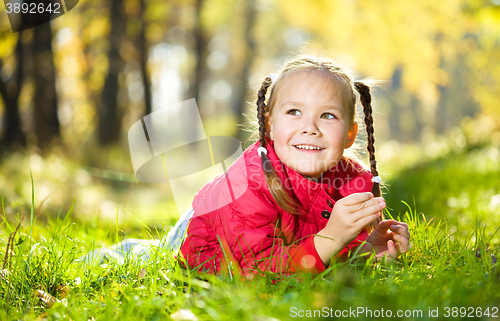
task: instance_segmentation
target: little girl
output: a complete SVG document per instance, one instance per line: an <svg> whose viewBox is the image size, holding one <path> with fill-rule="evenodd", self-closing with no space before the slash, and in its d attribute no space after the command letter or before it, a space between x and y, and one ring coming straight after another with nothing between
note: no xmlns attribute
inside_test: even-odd
<svg viewBox="0 0 500 321"><path fill-rule="evenodd" d="M257 107L259 126L259 139L242 154L223 176L217 177L205 185L195 196L192 209L186 212L167 236L166 247L180 250L180 258L189 268L214 273L221 273L228 269L249 276L264 271L289 274L297 271L322 272L334 258L345 260L349 252L375 252L377 259L385 257L390 260L408 251L410 234L407 225L393 220L382 221L382 211L386 205L380 193L374 150L374 136L370 89L366 84L352 80L345 71L326 59L300 56L285 65L280 74L266 77L258 93ZM355 119L356 89L359 93L364 112L371 172L356 157L344 155L344 151L354 143L359 128ZM131 252L138 255L144 252L147 245L162 245L162 241L145 241L129 239L103 251L104 255L121 258L117 253ZM265 96L270 86L271 90L267 105ZM182 242L187 227L187 236Z"/></svg>
<svg viewBox="0 0 500 321"><path fill-rule="evenodd" d="M192 211L187 212L178 224L189 221L186 237L181 247L181 256L189 268L216 273L229 269L249 276L260 271L269 271L288 274L299 271L322 272L334 258L346 259L349 251L361 253L374 251L377 258L393 259L409 250L410 233L406 224L391 220L382 221L382 211L386 205L380 193L374 150L373 122L370 89L366 84L352 80L345 71L326 59L300 56L286 63L280 74L266 77L258 93L257 107L259 126L259 138L225 173L231 184L229 190L220 176L206 184L195 196ZM364 112L371 172L357 159L343 154L354 142L359 128L355 119L356 89L359 93ZM247 189L237 199L229 192L242 186ZM232 197L231 203L214 210L213 204ZM271 86L267 105L265 96Z"/></svg>

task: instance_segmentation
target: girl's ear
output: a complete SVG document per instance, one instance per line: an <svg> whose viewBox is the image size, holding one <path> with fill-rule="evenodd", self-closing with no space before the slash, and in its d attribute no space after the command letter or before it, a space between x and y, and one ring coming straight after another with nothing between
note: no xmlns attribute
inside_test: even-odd
<svg viewBox="0 0 500 321"><path fill-rule="evenodd" d="M358 129L358 123L355 121L349 130L348 130L346 139L345 148L346 149L352 146L354 142L357 135Z"/></svg>

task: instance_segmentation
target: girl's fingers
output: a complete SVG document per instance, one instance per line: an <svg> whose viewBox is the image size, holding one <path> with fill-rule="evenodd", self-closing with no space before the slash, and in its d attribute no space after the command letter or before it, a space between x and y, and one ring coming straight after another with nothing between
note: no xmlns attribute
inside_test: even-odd
<svg viewBox="0 0 500 321"><path fill-rule="evenodd" d="M359 203L364 202L373 198L374 197L372 193L371 192L367 192L365 193L357 193L351 194L345 197L338 201L339 202L346 206L350 206L355 205Z"/></svg>
<svg viewBox="0 0 500 321"><path fill-rule="evenodd" d="M385 259L386 262L393 262L396 258L398 255L398 251L397 251L395 243L391 240L387 241L387 251L378 255L379 260L377 261L381 261Z"/></svg>
<svg viewBox="0 0 500 321"><path fill-rule="evenodd" d="M365 218L378 213L386 206L385 202L381 202L377 201L372 203L372 205L366 207L353 213L352 219L356 222L363 220Z"/></svg>
<svg viewBox="0 0 500 321"><path fill-rule="evenodd" d="M389 226L391 230L399 235L403 236L407 239L410 239L410 232L404 226L400 225L394 225L394 224Z"/></svg>
<svg viewBox="0 0 500 321"><path fill-rule="evenodd" d="M397 254L397 256L398 256L403 253L404 253L402 247L400 243L396 241L397 242L392 241L396 250Z"/></svg>
<svg viewBox="0 0 500 321"><path fill-rule="evenodd" d="M381 215L380 212L376 212L376 213L366 216L363 217L357 221L355 223L362 227L372 223L373 222Z"/></svg>
<svg viewBox="0 0 500 321"><path fill-rule="evenodd" d="M393 236L395 240L399 250L399 253L404 253L408 252L410 248L410 244L408 239L405 237L398 234L397 234Z"/></svg>
<svg viewBox="0 0 500 321"><path fill-rule="evenodd" d="M406 223L402 222L398 222L399 224L403 226L408 230L409 230L409 227Z"/></svg>
<svg viewBox="0 0 500 321"><path fill-rule="evenodd" d="M403 222L399 222L394 220L394 225L402 226L403 227L407 230L409 230L409 228L407 224Z"/></svg>
<svg viewBox="0 0 500 321"><path fill-rule="evenodd" d="M398 250L395 243L391 240L390 239L387 243L387 249L388 247L387 253L394 259L396 259L399 254Z"/></svg>
<svg viewBox="0 0 500 321"><path fill-rule="evenodd" d="M380 232L384 232L388 230L392 224L393 225L398 222L394 220L382 220L377 227L380 231Z"/></svg>
<svg viewBox="0 0 500 321"><path fill-rule="evenodd" d="M353 209L353 213L355 211L363 210L361 209L367 208L371 206L383 203L385 204L385 200L381 197L377 197L367 201L356 204L350 207L354 208Z"/></svg>

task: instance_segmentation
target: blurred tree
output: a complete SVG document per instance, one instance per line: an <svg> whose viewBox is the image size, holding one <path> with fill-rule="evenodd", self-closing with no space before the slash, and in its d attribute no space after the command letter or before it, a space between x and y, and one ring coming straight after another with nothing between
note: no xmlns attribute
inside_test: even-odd
<svg viewBox="0 0 500 321"><path fill-rule="evenodd" d="M24 57L23 31L19 32L15 50L16 62L16 67L9 79L5 82L0 78L0 93L4 103L5 109L5 118L4 122L6 125L0 136L0 146L7 150L17 146L25 147L26 143L26 139L21 127L19 112L19 98L24 79L23 65ZM3 70L3 60L0 58L0 70Z"/></svg>
<svg viewBox="0 0 500 321"><path fill-rule="evenodd" d="M122 0L110 0L110 20L111 28L108 37L109 46L108 57L108 73L106 77L101 95L101 103L98 107L99 124L98 127L98 137L101 145L107 145L118 142L120 137L122 114L118 107L119 76L122 71L124 66L124 62L120 53L121 39L125 28L123 4Z"/></svg>
<svg viewBox="0 0 500 321"><path fill-rule="evenodd" d="M401 115L401 108L405 108L404 107L400 100L403 93L403 90L401 84L402 72L402 66L397 66L394 71L391 77L391 84L390 91L393 95L389 95L390 106L390 110L388 114L388 121L390 133L390 137L401 137L400 119ZM399 92L399 95L394 94Z"/></svg>
<svg viewBox="0 0 500 321"><path fill-rule="evenodd" d="M58 98L55 83L56 78L52 48L52 31L50 23L46 23L33 28L33 56L34 60L33 69L33 78L35 85L35 89L33 97L34 105L34 127L38 146L43 152L47 152L49 147L54 143L54 140L60 139L60 126L57 113L58 103Z"/></svg>
<svg viewBox="0 0 500 321"><path fill-rule="evenodd" d="M411 99L409 105L410 111L411 117L412 115L413 125L412 132L409 134L411 135L410 140L416 141L420 141L424 127L424 124L422 120L421 111L421 102L418 98L413 95L411 95Z"/></svg>
<svg viewBox="0 0 500 321"><path fill-rule="evenodd" d="M145 0L140 0L140 8L139 15L141 23L141 26L138 38L138 49L140 57L140 65L141 69L143 86L144 90L145 110L144 114L147 115L152 112L152 102L150 78L147 63L148 55L148 51L147 40L145 34L148 25L145 17L145 13L146 9Z"/></svg>
<svg viewBox="0 0 500 321"><path fill-rule="evenodd" d="M243 114L246 108L246 99L247 89L249 86L250 70L255 59L256 51L256 45L252 31L255 24L256 16L256 4L255 0L243 0L244 7L242 16L246 17L246 22L244 27L244 31L246 46L243 57L242 66L234 75L236 80L233 84L233 93L231 102L232 108L237 117L237 124L242 124L247 120ZM240 141L245 141L249 133L240 126L237 134Z"/></svg>
<svg viewBox="0 0 500 321"><path fill-rule="evenodd" d="M500 60L500 7L497 0L484 1L470 0L424 0L416 2L388 0L382 5L378 1L302 0L259 1L255 0L199 0L183 1L139 0L109 1L87 0L66 15L53 21L55 62L62 80L58 90L59 102L55 93L53 63L42 57L42 49L51 57L50 47L34 44L37 60L28 58L31 53L30 44L24 43L24 75L27 80L21 96L21 87L13 84L20 75L14 70L19 61L15 59L16 38L0 29L0 58L6 66L0 89L4 105L2 128L3 138L16 137L8 133L21 122L8 101L18 98L23 120L34 120L33 128L23 128L28 138L36 126L40 144L58 136L57 102L61 103L64 136L75 133L76 141L86 142L94 129L93 117L97 116L95 136L102 145L117 141L124 130L120 125L134 122L141 114L151 112L151 91L158 86L172 86L171 90L187 99L196 98L203 116L226 113L228 106L242 124L242 111L255 101L255 92L247 96L250 80L256 84L262 81L261 72L267 73L305 46L321 54L339 54L337 58L363 75L393 81L386 94L376 91L377 105L387 112L377 114L383 137L405 141L418 140L426 133L444 134L463 123L463 117L475 118L479 111L500 123L500 64L493 63ZM127 99L144 88L144 98ZM32 104L36 106L33 119L27 113ZM219 95L215 88L222 88L231 94ZM64 76L70 64L76 69ZM0 27L8 26L6 20L1 20ZM32 38L39 42L43 39L37 35ZM164 78L172 80L165 85ZM51 118L52 124L43 124ZM257 77L251 77L254 69Z"/></svg>
<svg viewBox="0 0 500 321"><path fill-rule="evenodd" d="M188 98L195 98L197 102L199 102L200 94L200 85L206 75L206 64L205 64L207 52L206 51L207 40L206 40L203 27L201 21L201 14L203 6L205 0L195 0L196 12L196 18L194 25L193 34L195 38L195 49L198 55L198 60L195 68L195 72L193 76L193 80L188 92Z"/></svg>
<svg viewBox="0 0 500 321"><path fill-rule="evenodd" d="M198 54L198 58L194 73L191 78L189 90L188 89L186 99L195 98L199 109L201 86L202 82L207 76L206 58L207 56L207 42L206 37L202 23L201 16L205 0L195 0L196 15L194 24L193 33L195 40L195 50ZM191 137L199 137L194 126L190 133ZM200 111L202 115L204 114Z"/></svg>
<svg viewBox="0 0 500 321"><path fill-rule="evenodd" d="M81 11L81 24L77 31L78 35L82 42L84 61L81 62L82 67L85 71L83 77L83 82L86 86L85 97L90 105L94 108L97 119L97 126L100 119L99 114L101 104L101 96L105 69L104 64L104 59L100 59L106 55L100 53L101 44L106 42L105 36L106 29L103 22L109 23L109 19L105 18L103 13L106 3L102 2L97 3L95 0L88 0L77 7L77 10Z"/></svg>
<svg viewBox="0 0 500 321"><path fill-rule="evenodd" d="M496 114L497 122L500 126L500 113L495 107L500 101L500 64L490 63L500 59L500 6L496 0L487 1L467 0L445 0L436 2L432 0L412 1L386 0L383 5L378 1L365 0L361 1L315 0L305 2L298 0L279 0L283 13L289 24L317 34L316 43L328 50L339 52L341 59L363 74L382 79L398 80L398 86L392 86L382 104L399 104L387 107L388 135L393 139L408 141L410 137L420 137L425 127L439 135L459 126L464 116L475 117L479 111L489 110L490 115ZM397 68L403 68L400 80L396 74Z"/></svg>

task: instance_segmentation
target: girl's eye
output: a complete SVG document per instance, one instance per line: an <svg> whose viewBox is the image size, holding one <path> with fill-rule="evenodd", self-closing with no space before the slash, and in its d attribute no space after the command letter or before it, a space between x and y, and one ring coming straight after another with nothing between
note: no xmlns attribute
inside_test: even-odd
<svg viewBox="0 0 500 321"><path fill-rule="evenodd" d="M321 118L326 119L335 119L336 117L336 116L330 113L325 113L321 115Z"/></svg>
<svg viewBox="0 0 500 321"><path fill-rule="evenodd" d="M287 114L296 115L301 115L300 111L296 109L290 109L292 110L288 110L287 113Z"/></svg>

